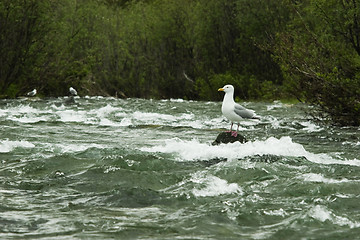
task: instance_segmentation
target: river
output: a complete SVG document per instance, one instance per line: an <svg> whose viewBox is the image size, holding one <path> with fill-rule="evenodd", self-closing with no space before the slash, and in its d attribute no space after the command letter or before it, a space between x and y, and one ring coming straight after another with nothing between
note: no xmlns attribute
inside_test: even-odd
<svg viewBox="0 0 360 240"><path fill-rule="evenodd" d="M65 98L0 100L0 239L357 239L360 234L360 128L327 126L311 121L305 112L312 108L303 104L287 104L279 102L259 103L246 102L241 104L255 111L262 119L243 121L238 132L247 138L248 142L212 146L217 134L230 128L230 124L221 114L221 102L203 102L178 99L163 100L121 99L98 97L76 97L76 104L64 105Z"/></svg>

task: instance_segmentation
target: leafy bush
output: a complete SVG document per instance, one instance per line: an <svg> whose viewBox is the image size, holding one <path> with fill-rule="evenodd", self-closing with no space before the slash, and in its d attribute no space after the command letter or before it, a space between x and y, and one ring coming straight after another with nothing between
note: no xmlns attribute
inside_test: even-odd
<svg viewBox="0 0 360 240"><path fill-rule="evenodd" d="M291 1L285 0L159 0L129 1L99 0L77 1L67 0L59 1L37 0L2 0L0 6L0 97L16 97L36 87L43 96L55 96L67 94L69 85L76 87L80 94L115 95L150 98L179 98L213 100L220 100L222 96L216 90L226 84L234 84L237 98L244 100L288 98L290 94L301 100L319 106L323 115L340 125L359 125L360 15L360 3L356 1L318 0Z"/></svg>

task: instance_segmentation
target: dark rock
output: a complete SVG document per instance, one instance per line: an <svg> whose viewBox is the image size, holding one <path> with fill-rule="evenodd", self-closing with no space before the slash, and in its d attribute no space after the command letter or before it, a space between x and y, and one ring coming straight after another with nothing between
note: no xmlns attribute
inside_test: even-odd
<svg viewBox="0 0 360 240"><path fill-rule="evenodd" d="M64 105L68 105L75 104L76 103L74 97L75 96L71 96L67 98L66 98L64 102L66 104Z"/></svg>
<svg viewBox="0 0 360 240"><path fill-rule="evenodd" d="M211 144L214 145L218 145L222 143L226 143L225 144L229 143L233 143L239 141L237 142L244 143L248 141L245 138L245 137L238 133L236 137L232 136L231 133L232 132L222 132L217 136L216 140Z"/></svg>

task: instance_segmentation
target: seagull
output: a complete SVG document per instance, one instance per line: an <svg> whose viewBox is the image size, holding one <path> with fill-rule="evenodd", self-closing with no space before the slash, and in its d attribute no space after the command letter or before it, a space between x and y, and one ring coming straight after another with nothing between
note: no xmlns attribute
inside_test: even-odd
<svg viewBox="0 0 360 240"><path fill-rule="evenodd" d="M231 121L231 125L230 130L232 136L236 137L238 133L237 134L239 127L239 122L243 119L260 119L254 112L254 111L247 109L244 107L238 104L234 101L234 87L231 85L226 85L222 88L219 88L218 91L222 91L225 92L225 93L221 109L223 114L227 119ZM236 132L234 131L233 133L232 128L234 123L237 123L238 127Z"/></svg>
<svg viewBox="0 0 360 240"><path fill-rule="evenodd" d="M27 93L27 97L28 96L32 97L36 95L37 91L36 89L33 89L33 91Z"/></svg>
<svg viewBox="0 0 360 240"><path fill-rule="evenodd" d="M76 96L77 95L77 91L72 87L71 88L70 86L69 91L72 96Z"/></svg>

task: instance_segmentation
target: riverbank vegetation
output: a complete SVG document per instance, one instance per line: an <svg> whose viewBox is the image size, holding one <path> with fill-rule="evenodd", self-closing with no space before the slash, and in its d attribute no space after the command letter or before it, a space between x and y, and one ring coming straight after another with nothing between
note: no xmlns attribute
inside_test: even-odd
<svg viewBox="0 0 360 240"><path fill-rule="evenodd" d="M323 116L340 125L360 125L360 1L316 0L161 0L64 0L60 1L40 0L2 0L0 4L0 96L10 98L17 97L34 88L43 96L58 96L67 95L69 86L75 87L79 94L150 98L179 98L203 100L219 100L218 88L229 83L235 86L237 96L244 100L268 100L293 97L318 106Z"/></svg>

